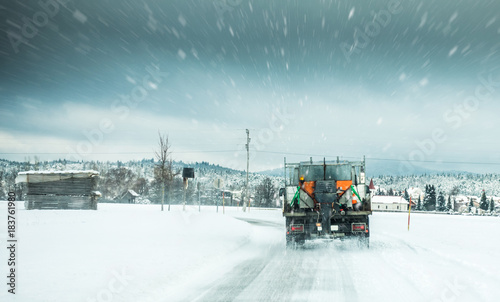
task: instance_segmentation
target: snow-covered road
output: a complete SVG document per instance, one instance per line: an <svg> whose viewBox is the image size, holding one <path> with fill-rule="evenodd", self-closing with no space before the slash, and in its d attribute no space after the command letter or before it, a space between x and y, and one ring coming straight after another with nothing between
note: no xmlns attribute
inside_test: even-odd
<svg viewBox="0 0 500 302"><path fill-rule="evenodd" d="M500 281L499 241L500 219L491 217L472 217L420 214L414 214L412 218L412 230L407 230L407 215L402 213L375 213L372 218L372 241L370 250L360 250L355 241L313 242L298 250L284 250L283 224L264 218L260 224L254 211L252 219L244 219L251 222L256 240L242 246L242 250L253 251L254 256L241 262L222 277L200 288L193 289L183 300L190 301L400 301L498 301L500 292L497 285Z"/></svg>
<svg viewBox="0 0 500 302"><path fill-rule="evenodd" d="M285 250L283 218L279 209L267 210L253 208L244 214L241 209L227 208L224 216L220 206L218 214L213 207L202 207L201 213L192 205L184 213L178 205L169 212L160 212L158 205L112 205L100 204L98 211L26 211L19 204L18 219L19 252L17 256L19 277L16 296L8 294L6 285L0 293L0 301L241 301L499 301L500 294L500 217L474 217L422 214L413 214L411 230L407 231L407 213L375 213L371 218L371 245L369 250L360 250L354 241L310 242L303 249ZM7 270L7 255L3 246L0 250L0 269L5 277ZM1 246L6 244L6 227L0 229ZM6 213L5 203L0 201L0 213ZM0 225L6 226L5 215L1 214Z"/></svg>

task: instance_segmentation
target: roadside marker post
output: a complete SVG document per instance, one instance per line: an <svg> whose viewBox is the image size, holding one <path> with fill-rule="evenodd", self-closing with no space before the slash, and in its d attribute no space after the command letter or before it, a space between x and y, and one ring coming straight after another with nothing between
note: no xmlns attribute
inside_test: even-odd
<svg viewBox="0 0 500 302"><path fill-rule="evenodd" d="M224 184L222 179L218 178L214 180L214 187L217 189L221 190L223 188ZM216 202L217 206L216 207L216 211L218 214L218 204L219 198L216 198ZM224 211L224 194L223 196L223 213Z"/></svg>
<svg viewBox="0 0 500 302"><path fill-rule="evenodd" d="M411 202L412 204L411 200L411 196L410 195L409 205L408 220L408 232L410 229L410 220L411 206Z"/></svg>
<svg viewBox="0 0 500 302"><path fill-rule="evenodd" d="M201 211L201 206L200 191L200 184L201 183L197 182L198 197L199 211L200 213Z"/></svg>

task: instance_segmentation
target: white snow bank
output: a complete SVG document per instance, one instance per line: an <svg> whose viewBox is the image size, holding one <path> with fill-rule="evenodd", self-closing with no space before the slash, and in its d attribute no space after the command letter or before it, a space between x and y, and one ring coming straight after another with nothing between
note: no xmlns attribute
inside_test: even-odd
<svg viewBox="0 0 500 302"><path fill-rule="evenodd" d="M361 300L382 301L400 301L404 296L406 301L498 301L500 290L497 285L500 281L500 258L497 254L500 250L500 219L496 217L480 217L411 213L410 228L408 232L408 213L384 213L376 212L371 218L371 240L369 252L358 263L366 274L365 285L371 289L360 295Z"/></svg>

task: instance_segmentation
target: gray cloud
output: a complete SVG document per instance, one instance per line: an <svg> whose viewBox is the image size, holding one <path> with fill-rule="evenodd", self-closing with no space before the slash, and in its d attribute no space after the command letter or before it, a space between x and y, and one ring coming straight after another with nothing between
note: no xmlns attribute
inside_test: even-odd
<svg viewBox="0 0 500 302"><path fill-rule="evenodd" d="M355 45L355 37L369 25L380 21L374 14L388 10L389 1L239 1L222 14L210 1L67 1L44 26L37 27L37 35L18 45L18 53L12 45L13 33L22 36L23 19L44 10L35 3L9 2L0 9L0 93L1 113L0 130L20 137L36 135L62 139L73 145L84 138L83 131L98 127L100 119L109 118L117 124L107 141L127 143L134 137L154 133L159 129L168 128L172 136L183 129L205 145L226 143L223 134L209 131L201 133L200 126L241 132L249 126L255 135L267 127L273 111L285 107L297 117L265 147L269 150L293 150L290 145L300 136L302 153L336 153L358 156L365 154L391 157L406 156L415 148L415 142L427 138L436 127L445 130L450 139L425 158L429 160L444 158L460 149L463 133L471 141L479 141L475 153L487 154L479 145L498 133L494 112L498 112L498 102L482 102L478 110L470 113L457 130L442 115L454 110L482 84L479 75L491 73L500 65L500 3L496 1L401 1L401 12L390 15L390 20L375 34ZM141 85L151 65L168 74L160 83L153 81L154 89L148 88L147 96L123 120L111 108L116 101L131 94L134 88ZM68 104L85 104L89 110L67 114ZM201 149L178 136L181 148ZM347 59L343 44L359 48ZM261 162L273 162L275 157L259 154ZM463 158L469 160L476 156L473 151L463 151ZM500 87L495 87L489 98L498 99ZM128 125L137 125L137 119L143 124L134 131ZM9 152L9 147L1 147L0 152Z"/></svg>

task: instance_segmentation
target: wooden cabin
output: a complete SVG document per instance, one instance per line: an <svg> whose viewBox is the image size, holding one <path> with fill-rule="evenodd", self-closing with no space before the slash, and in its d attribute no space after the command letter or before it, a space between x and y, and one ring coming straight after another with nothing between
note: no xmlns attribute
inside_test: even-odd
<svg viewBox="0 0 500 302"><path fill-rule="evenodd" d="M120 202L125 203L130 203L135 204L136 202L136 200L140 195L133 190L127 190L127 192L126 192L119 198Z"/></svg>
<svg viewBox="0 0 500 302"><path fill-rule="evenodd" d="M28 171L24 172L20 172L16 178L16 183L26 183L25 202L25 208L29 210L34 209L60 209L97 210L97 199L101 194L96 190L99 172L95 171Z"/></svg>

